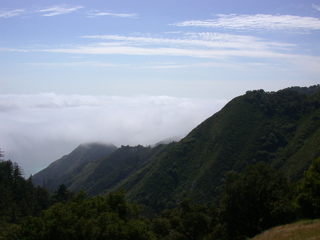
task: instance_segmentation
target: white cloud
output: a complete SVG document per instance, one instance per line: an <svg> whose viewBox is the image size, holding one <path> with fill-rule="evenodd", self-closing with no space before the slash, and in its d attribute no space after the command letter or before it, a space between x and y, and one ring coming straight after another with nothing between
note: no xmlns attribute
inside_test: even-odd
<svg viewBox="0 0 320 240"><path fill-rule="evenodd" d="M179 38L169 39L171 38L147 37L124 36L116 35L105 35L83 36L81 38L104 40L107 42L100 42L85 46L77 46L70 48L44 49L43 51L61 53L86 54L113 54L136 55L148 56L152 55L165 56L186 56L198 58L210 58L247 57L273 57L282 58L286 56L282 51L288 51L296 45L269 41L264 40L256 37L240 35L209 33L188 33Z"/></svg>
<svg viewBox="0 0 320 240"><path fill-rule="evenodd" d="M10 48L0 48L0 52L29 52L29 50L24 49Z"/></svg>
<svg viewBox="0 0 320 240"><path fill-rule="evenodd" d="M37 10L39 11L37 12L46 13L41 16L54 16L63 14L67 14L78 10L83 8L83 6L70 7L66 5L62 4L63 5L58 5L52 6L41 10Z"/></svg>
<svg viewBox="0 0 320 240"><path fill-rule="evenodd" d="M89 17L95 17L108 16L124 18L137 18L138 16L138 14L134 14L122 13L116 13L104 12L100 12L94 11L89 14Z"/></svg>
<svg viewBox="0 0 320 240"><path fill-rule="evenodd" d="M24 95L0 95L0 116L1 120L0 131L0 148L6 152L6 156L11 158L24 168L28 174L48 165L52 161L57 159L66 154L79 144L85 142L97 141L116 144L117 146L124 145L151 145L163 139L177 135L186 134L200 123L220 109L226 102L226 100L180 98L164 96L138 96L134 97L102 96L58 95L52 94Z"/></svg>
<svg viewBox="0 0 320 240"><path fill-rule="evenodd" d="M241 35L221 34L217 33L205 32L200 33L187 33L181 38L170 38L148 37L134 37L130 36L110 35L102 35L86 36L82 36L82 38L99 39L120 42L124 45L154 45L186 46L210 47L215 48L236 48L240 49L247 48L255 49L260 48L260 49L272 47L292 47L292 44L287 44L272 42L263 41L263 40L256 37Z"/></svg>
<svg viewBox="0 0 320 240"><path fill-rule="evenodd" d="M79 45L57 48L43 48L23 50L15 49L0 49L0 51L35 51L55 53L59 53L99 55L120 55L143 56L167 56L182 57L201 58L209 60L215 60L214 64L222 63L226 66L230 66L241 65L241 57L246 61L258 61L262 63L266 61L273 61L269 64L278 65L278 61L282 61L281 65L294 66L294 70L305 58L309 62L315 61L308 68L305 63L301 65L308 71L318 72L319 57L310 55L297 53L299 49L299 45L273 41L252 36L225 34L206 32L188 32L172 38L167 38L156 36L143 36L103 35L93 35L81 36L81 38L91 39L93 42L86 45ZM81 62L44 63L46 62L25 63L31 65L54 66L68 66L72 67L81 66L114 67L121 66L116 64L92 61L79 61ZM157 66L144 66L148 68L183 68L196 65L183 62L173 65L169 65L161 63ZM234 62L237 58L238 63Z"/></svg>
<svg viewBox="0 0 320 240"><path fill-rule="evenodd" d="M104 47L102 43L100 46L77 47L75 48L53 49L47 49L42 51L57 53L85 54L102 55L108 55L119 54L123 55L148 56L184 56L196 58L204 58L223 59L233 57L251 57L258 58L256 57L271 58L289 58L293 56L291 55L285 54L268 51L258 51L250 49L250 50L245 49L243 50L235 50L199 49L172 48L154 48L132 47L122 46L124 47Z"/></svg>
<svg viewBox="0 0 320 240"><path fill-rule="evenodd" d="M103 67L117 67L118 65L111 63L97 62L89 61L86 61L82 62L46 62L38 62L24 63L28 65L39 66L49 66L47 67L54 66L71 67L84 66Z"/></svg>
<svg viewBox="0 0 320 240"><path fill-rule="evenodd" d="M245 30L280 30L297 31L301 31L320 30L320 19L312 17L306 17L287 15L269 15L263 14L249 15L245 15L229 14L231 15L218 14L216 19L211 19L203 21L201 20L196 20L186 21L174 24L173 25L184 27L190 26L191 27L201 27L220 28L224 29Z"/></svg>
<svg viewBox="0 0 320 240"><path fill-rule="evenodd" d="M23 9L15 9L17 10L7 11L0 11L0 18L9 18L21 15L21 14L25 13L25 10Z"/></svg>
<svg viewBox="0 0 320 240"><path fill-rule="evenodd" d="M295 44L291 44L269 40L252 36L225 34L206 32L189 32L181 35L175 38L167 38L148 36L99 35L81 36L84 38L95 40L100 42L92 43L87 45L64 48L43 49L38 51L57 53L82 54L99 55L123 55L146 56L167 56L180 57L203 58L211 61L214 60L214 64L221 63L233 69L237 65L242 65L241 57L246 62L257 61L262 63L266 61L277 68L280 60L282 66L286 65L286 67L295 69L301 63L302 59L310 59L316 63L308 67L304 64L302 66L309 72L318 72L319 57L305 54L298 53L300 46ZM180 63L173 65L162 64L144 67L163 69L188 67L192 65L185 63Z"/></svg>
<svg viewBox="0 0 320 240"><path fill-rule="evenodd" d="M114 54L144 56L185 56L197 58L204 58L223 59L233 57L246 57L281 58L292 57L288 52L296 47L294 44L289 44L278 42L270 41L251 36L212 33L208 32L200 33L188 33L184 34L179 38L170 38L135 36L107 35L82 36L82 38L97 40L103 40L106 42L98 42L85 45L57 48L29 49L25 51L37 51L57 53L83 54L102 55L110 55ZM83 63L64 63L62 64L71 66L81 64L94 65L100 64L92 62L85 62ZM11 49L0 49L3 51L11 51ZM50 63L41 63L44 65L50 65ZM52 66L58 63L51 63Z"/></svg>

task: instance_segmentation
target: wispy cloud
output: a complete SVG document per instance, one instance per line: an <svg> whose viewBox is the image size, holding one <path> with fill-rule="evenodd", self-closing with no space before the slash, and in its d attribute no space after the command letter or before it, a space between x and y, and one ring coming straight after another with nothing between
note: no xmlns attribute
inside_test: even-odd
<svg viewBox="0 0 320 240"><path fill-rule="evenodd" d="M320 5L317 5L313 4L312 7L318 11L320 11Z"/></svg>
<svg viewBox="0 0 320 240"><path fill-rule="evenodd" d="M204 49L196 49L174 48L149 48L124 46L122 47L104 47L102 43L98 46L94 46L69 48L57 49L46 49L41 51L56 53L85 54L102 55L110 55L117 54L124 55L147 56L185 56L197 58L216 58L243 57L248 57L279 58L287 58L292 57L287 54L280 53L269 51L264 51L246 50L248 49L240 50L224 50L210 49L212 50Z"/></svg>
<svg viewBox="0 0 320 240"><path fill-rule="evenodd" d="M110 63L99 62L89 61L86 61L82 62L40 62L24 63L28 65L39 66L49 66L47 67L54 66L71 67L84 66L103 67L117 67L118 65Z"/></svg>
<svg viewBox="0 0 320 240"><path fill-rule="evenodd" d="M105 12L92 11L91 13L90 11L89 17L95 17L108 16L124 18L137 18L138 16L138 14L121 13L117 13Z"/></svg>
<svg viewBox="0 0 320 240"><path fill-rule="evenodd" d="M25 13L25 10L23 9L14 9L16 10L8 11L0 11L0 18L9 18L21 15L21 14Z"/></svg>
<svg viewBox="0 0 320 240"><path fill-rule="evenodd" d="M246 36L225 34L203 33L188 33L179 38L174 39L154 37L143 37L112 35L84 36L82 37L85 38L101 40L105 40L107 42L100 42L85 46L80 46L72 48L44 49L43 51L60 53L89 54L104 54L143 55L148 56L152 55L165 56L186 56L200 58L221 58L245 56L246 57L283 57L284 53L293 47L295 45L269 41L250 36Z"/></svg>
<svg viewBox="0 0 320 240"><path fill-rule="evenodd" d="M184 27L204 27L217 28L239 30L280 30L297 31L301 31L320 30L320 19L312 17L305 17L289 15L269 15L263 14L249 15L245 15L229 14L231 15L218 14L216 19L211 19L203 21L201 20L197 20L185 21L178 23L172 24L174 25Z"/></svg>
<svg viewBox="0 0 320 240"><path fill-rule="evenodd" d="M38 12L45 13L41 16L47 16L47 17L60 15L65 14L67 14L78 10L83 8L83 6L79 6L71 7L67 5L63 4L61 5L57 5L49 7L44 9L38 10Z"/></svg>
<svg viewBox="0 0 320 240"><path fill-rule="evenodd" d="M111 43L120 42L125 46L142 46L140 45L149 46L159 46L184 47L189 46L206 48L229 49L260 49L279 48L283 49L290 48L294 46L293 44L288 44L276 42L269 41L265 41L259 38L250 36L240 35L223 34L207 32L203 32L201 33L188 33L184 34L182 38L170 38L148 37L134 37L130 36L110 35L82 36L82 38L98 39L114 41Z"/></svg>
<svg viewBox="0 0 320 240"><path fill-rule="evenodd" d="M241 66L241 62L251 62L253 61L261 63L267 62L276 67L281 60L282 64L296 68L301 63L303 59L308 59L308 62L313 61L316 63L307 68L308 71L319 72L317 65L320 61L319 57L306 54L298 53L299 45L267 40L262 38L252 36L225 34L206 32L195 33L189 32L190 33L180 34L180 37L172 38L164 38L157 36L142 36L102 35L82 36L82 38L97 40L97 42L86 45L61 48L42 49L38 51L56 53L82 54L99 55L120 55L143 56L164 56L183 57L200 58L217 63L222 63L234 69L238 62ZM145 67L162 69L179 68L185 68L191 65L184 63L171 65L163 64L145 66Z"/></svg>
<svg viewBox="0 0 320 240"><path fill-rule="evenodd" d="M25 49L11 48L1 48L0 46L0 52L29 52L29 50Z"/></svg>

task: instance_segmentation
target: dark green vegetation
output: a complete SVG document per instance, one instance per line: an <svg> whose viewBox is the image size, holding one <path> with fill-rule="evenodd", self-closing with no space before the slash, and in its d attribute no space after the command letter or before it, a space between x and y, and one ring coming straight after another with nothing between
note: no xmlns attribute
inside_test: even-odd
<svg viewBox="0 0 320 240"><path fill-rule="evenodd" d="M248 92L243 96L236 98L230 102L220 111L202 123L183 139L158 158L154 160L143 170L145 177L136 183L137 176L132 176L131 181L121 183L120 186L128 190L129 199L160 210L174 206L184 198L189 198L200 204L207 204L216 202L221 193L225 177L229 171L241 172L249 164L254 164L261 161L284 173L290 181L296 181L302 178L304 172L310 165L313 160L320 156L320 111L319 106L320 92L309 94L300 93L292 89L287 89L274 93L267 93L262 90Z"/></svg>
<svg viewBox="0 0 320 240"><path fill-rule="evenodd" d="M311 212L313 218L320 218L319 208L320 204L319 194L320 184L320 157L312 164L302 180L295 184L289 184L286 178L276 170L265 164L261 163L249 165L240 173L231 172L226 176L225 187L218 205L205 206L195 204L189 199L182 200L176 208L164 210L161 214L150 219L143 217L141 213L142 207L136 203L132 204L125 199L125 192L122 190L102 196L88 197L84 190L73 196L63 184L50 196L46 194L42 195L41 199L47 201L47 209L40 212L38 207L42 206L43 201L37 201L27 204L23 201L31 194L21 189L21 194L9 203L14 206L14 211L5 212L6 208L1 208L0 239L33 240L68 239L72 240L84 239L89 240L112 239L170 239L177 240L188 239L192 240L201 239L245 239L253 236L262 231L274 226L294 221L299 218L309 217ZM27 213L22 212L22 208L39 210ZM1 206L9 201L4 196L1 200ZM1 161L1 167L11 163L10 161ZM15 193L17 186L11 185L10 190ZM6 184L14 183L16 179L11 179ZM21 182L30 183L30 181L21 178ZM35 193L37 189L33 188L34 196L40 196ZM1 170L1 178L6 174ZM23 188L33 190L29 187L24 186ZM14 170L10 174L14 176Z"/></svg>
<svg viewBox="0 0 320 240"><path fill-rule="evenodd" d="M9 239L9 234L12 238L10 239L18 239L14 237L20 228L18 225L24 223L24 219L29 216L38 216L45 209L54 204L59 202L64 203L71 199L73 195L64 185L62 185L50 195L48 191L41 187L34 187L31 178L27 179L27 180L22 177L21 170L17 164L13 163L9 160L5 161L1 159L0 162L0 232L0 239ZM4 156L0 153L0 158Z"/></svg>
<svg viewBox="0 0 320 240"><path fill-rule="evenodd" d="M245 95L235 98L220 111L202 123L179 142L159 145L153 148L140 146L133 147L123 146L98 156L90 155L97 151L95 143L85 149L81 146L33 177L33 182L54 191L62 183L71 190L77 192L83 189L91 196L100 195L106 197L93 197L83 199L83 208L95 208L95 201L104 201L121 189L126 190L125 201L130 209L136 206L128 203L136 202L142 206L142 212L136 211L131 218L119 218L119 224L124 221L123 232L130 232L125 226L129 221L136 221L141 228L150 239L241 239L252 236L273 226L288 223L300 218L320 218L320 200L320 85L307 88L294 87L270 93L262 91L248 91ZM104 239L108 225L100 225L92 219L99 219L104 212L94 213L90 211L86 216L70 214L70 219L80 219L91 222L88 226L97 227L95 235L88 239ZM71 202L65 201L54 207L59 211L69 211ZM40 215L32 220L43 222L45 230L50 228L44 224L49 221ZM119 214L106 207L106 214ZM24 226L31 227L34 222L30 221L30 225L19 225L20 233ZM60 186L56 193L68 191ZM150 220L143 219L142 214ZM36 232L44 231L37 228Z"/></svg>
<svg viewBox="0 0 320 240"><path fill-rule="evenodd" d="M62 158L56 161L51 164L45 169L33 176L33 183L36 185L45 186L49 191L53 191L55 189L60 185L65 183L69 179L71 175L85 172L84 168L88 168L87 166L93 165L101 158L106 156L115 151L117 147L113 145L110 145L95 143L93 144L82 144L79 146L68 155L63 156ZM84 173L89 174L88 171Z"/></svg>

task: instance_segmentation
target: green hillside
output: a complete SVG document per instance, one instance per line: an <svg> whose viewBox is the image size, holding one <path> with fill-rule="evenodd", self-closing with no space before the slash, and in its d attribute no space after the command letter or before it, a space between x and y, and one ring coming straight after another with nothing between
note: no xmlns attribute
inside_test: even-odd
<svg viewBox="0 0 320 240"><path fill-rule="evenodd" d="M51 191L56 190L60 184L62 184L76 171L83 168L84 166L93 164L93 162L98 160L103 157L110 154L118 148L116 146L108 144L94 143L90 144L81 144L74 150L70 154L66 155L50 164L49 166L36 174L32 178L34 185L45 185L46 188Z"/></svg>
<svg viewBox="0 0 320 240"><path fill-rule="evenodd" d="M138 171L142 168L151 160L163 152L174 143L167 145L159 145L153 148L140 146L133 147L127 146L123 146L113 153L102 158L98 161L91 162L76 169L65 178L65 183L70 190L77 191L81 189L86 191L89 195L96 195L107 192L107 191L116 186L123 180L127 178L130 174L139 172Z"/></svg>
<svg viewBox="0 0 320 240"><path fill-rule="evenodd" d="M262 90L251 91L230 101L223 109L206 120L190 132L187 136L177 143L173 143L166 145L159 145L153 148L140 146L133 147L123 146L112 153L99 157L91 157L75 166L68 160L70 171L60 170L60 176L54 176L53 165L33 177L41 180L45 177L58 184L64 183L71 190L76 191L83 189L92 195L104 194L112 190L123 188L127 191L126 197L131 201L135 201L145 206L147 211L160 213L163 209L175 207L185 198L189 198L198 204L204 204L217 203L223 189L226 175L231 171L240 172L248 165L263 162L276 169L283 172L290 182L295 182L303 177L303 172L308 169L312 161L320 156L320 85L307 88L295 87L273 92L266 92ZM65 162L66 157L64 157L54 164ZM76 154L72 159L76 162Z"/></svg>
<svg viewBox="0 0 320 240"><path fill-rule="evenodd" d="M303 172L307 170L313 160L320 156L320 107L320 97L319 86L308 88L292 88L279 91L275 93L268 93L261 90L248 92L244 95L234 99L225 106L222 110L206 120L192 131L186 137L166 151L158 158L154 159L141 171L119 184L118 188L123 187L128 190L128 198L132 200L157 210L168 208L175 206L184 198L190 198L201 204L215 203L221 193L226 174L231 171L240 172L245 166L262 161L284 172L292 182L302 178ZM140 178L142 172L144 177Z"/></svg>

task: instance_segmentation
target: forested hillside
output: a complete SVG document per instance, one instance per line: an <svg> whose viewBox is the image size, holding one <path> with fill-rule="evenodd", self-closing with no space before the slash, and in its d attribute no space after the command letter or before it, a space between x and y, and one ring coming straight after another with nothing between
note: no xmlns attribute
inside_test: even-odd
<svg viewBox="0 0 320 240"><path fill-rule="evenodd" d="M153 159L146 167L136 174L119 184L118 188L123 187L128 190L128 198L132 201L136 201L155 210L161 210L175 206L184 198L189 198L198 203L204 204L215 203L221 194L226 175L231 171L240 172L249 164L254 164L262 162L282 172L292 183L303 177L303 172L307 170L313 160L320 156L320 98L319 85L308 88L292 88L270 93L261 90L248 92L244 95L236 98L229 102L222 110L206 120L192 131L188 135L157 158Z"/></svg>
<svg viewBox="0 0 320 240"><path fill-rule="evenodd" d="M303 177L303 172L308 169L312 161L320 156L320 97L319 86L308 87L294 87L274 92L266 92L262 90L251 91L230 101L223 109L202 123L179 142L166 145L159 145L155 148L139 146L133 147L123 146L112 153L98 159L92 156L81 164L73 165L72 171L58 170L63 176L52 176L52 170L54 164L63 163L74 153L66 156L34 176L41 185L46 171L46 186L52 190L62 183L75 192L82 189L93 195L104 194L111 190L125 189L129 200L143 204L150 214L174 207L185 198L189 198L199 204L208 204L217 203L222 192L226 176L230 171L241 172L247 165L262 162L282 172L290 182L295 182ZM54 182L56 186L51 186L50 181Z"/></svg>
<svg viewBox="0 0 320 240"><path fill-rule="evenodd" d="M60 159L50 164L49 166L33 176L33 183L36 185L44 186L50 191L54 190L61 184L65 183L70 176L76 172L83 171L83 167L93 164L101 158L107 156L113 152L118 148L115 146L110 144L94 143L88 144L82 144L79 146L69 154L64 156Z"/></svg>

